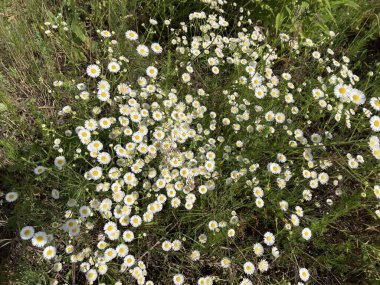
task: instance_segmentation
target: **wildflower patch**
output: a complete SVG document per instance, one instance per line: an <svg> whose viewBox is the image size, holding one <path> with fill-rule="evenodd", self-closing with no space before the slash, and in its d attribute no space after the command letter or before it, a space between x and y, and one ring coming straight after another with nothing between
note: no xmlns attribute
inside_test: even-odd
<svg viewBox="0 0 380 285"><path fill-rule="evenodd" d="M58 111L61 123L54 128L44 127L55 158L36 165L33 171L37 179L59 178L50 195L55 202L66 198L66 208L54 227L41 229L38 225L26 225L19 231L22 241L30 242L46 261L53 284L70 284L72 272L78 272L77 284L208 284L273 284L284 280L297 284L312 283L318 273L312 270L314 260L298 263L297 254L308 256L312 242L322 234L312 217L328 216L329 211L344 195L359 200L365 197L374 201L373 216L379 218L380 214L376 200L380 198L377 172L380 155L380 99L365 94L361 89L361 79L350 70L350 59L329 48L336 34L332 33L318 42L303 37L293 38L286 34L268 35L266 29L255 24L248 10L233 4L206 1L209 8L204 11L194 11L178 26L151 20L150 27L158 33L167 27L165 36L154 37L127 27L123 34L101 29L96 35L101 56L85 63L80 74L70 80L52 79L53 92L66 98L69 104ZM76 177L81 194L68 197L65 188L67 176ZM10 204L23 197L16 192L8 192L5 198ZM366 173L364 164L375 165L374 172ZM235 10L235 15L223 12L226 8ZM48 30L46 37L59 36Z"/></svg>

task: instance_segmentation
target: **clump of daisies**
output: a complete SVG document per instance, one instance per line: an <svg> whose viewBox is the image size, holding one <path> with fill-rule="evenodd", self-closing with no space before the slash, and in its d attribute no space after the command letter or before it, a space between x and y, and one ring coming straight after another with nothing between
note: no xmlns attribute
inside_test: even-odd
<svg viewBox="0 0 380 285"><path fill-rule="evenodd" d="M276 260L289 253L282 251L290 240L297 240L301 246L312 243L316 236L310 221L313 213L327 213L354 177L359 177L365 163L376 164L380 157L378 133L380 129L379 98L368 98L358 86L359 79L349 68L349 58L335 54L331 48L314 43L311 39L292 38L284 33L274 41L251 20L249 11L239 7L237 20L230 19L221 1L203 1L212 8L211 13L195 11L188 16L190 21L170 30L170 43L155 42L146 34L130 29L120 36L109 30L98 31L102 56L88 65L74 85L75 93L72 102L57 112L65 122L57 131L61 138L52 137L55 156L51 164L37 165L33 172L38 176L73 172L81 177L87 191L83 200L68 199L68 208L54 229L54 235L27 225L20 232L20 238L43 250L43 257L52 263L53 275L75 268L83 274L89 284L106 284L109 275L118 284L196 284L213 284L220 280L230 280L231 284L254 284L263 277L272 283L271 271L276 269ZM298 66L286 65L281 59L284 55L294 62L308 60L312 76L297 73ZM298 276L288 276L290 282L306 282L317 277L317 273L302 267ZM380 191L371 175L362 189L378 199ZM55 92L66 93L65 86L73 83L54 80ZM169 50L175 67L173 72L167 72L165 63ZM151 18L150 25L160 31L160 26L170 26L170 20L161 23ZM368 127L363 135L353 130L362 124ZM61 200L57 186L52 192L53 199ZM121 42L128 50L128 54L118 47ZM208 263L208 275L200 274ZM349 154L345 146L352 142ZM17 193L7 200L17 199Z"/></svg>
<svg viewBox="0 0 380 285"><path fill-rule="evenodd" d="M67 22L63 20L63 16L60 12L59 14L50 20L45 22L44 21L43 29L46 36L50 36L54 34L55 32L59 32L61 31L64 33L68 31L69 31L69 26ZM58 85L54 84L52 85L56 86L61 85L59 84L63 83L58 80Z"/></svg>

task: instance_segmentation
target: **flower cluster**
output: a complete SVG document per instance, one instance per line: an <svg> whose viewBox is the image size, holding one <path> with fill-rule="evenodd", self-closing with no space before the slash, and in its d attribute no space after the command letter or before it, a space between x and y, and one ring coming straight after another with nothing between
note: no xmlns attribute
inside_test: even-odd
<svg viewBox="0 0 380 285"><path fill-rule="evenodd" d="M285 34L273 40L250 19L250 12L238 7L239 18L229 21L223 10L227 4L204 0L214 12L194 12L189 15L188 22L170 30L170 43L148 42L149 38L130 29L119 40L115 33L105 30L98 32L105 55L87 66L81 81L70 87L58 80L54 81L55 92L75 92L71 103L58 112L67 123L57 131L63 133L62 140L55 138L53 150L59 150L51 165L37 165L33 172L38 176L71 171L81 175L86 191L84 200L70 199L63 219L52 235L26 225L20 232L21 238L42 249L44 258L53 262L53 271L58 275L69 268L70 262L83 274L89 284L128 284L134 280L139 284L164 284L158 278L166 278L175 284L213 284L220 280L229 280L230 284L253 284L262 277L270 282L271 271L276 267L276 260L289 253L282 251L289 239L297 239L302 243L310 242L315 236L308 216L332 206L345 189L347 183L363 183L360 168L366 162L376 163L380 157L379 137L374 134L380 131L380 98L367 99L357 86L359 79L349 68L349 58L336 56L333 50L309 39L293 38ZM301 284L314 277L305 267L298 267L299 276L288 278ZM380 187L369 180L363 191L372 188L375 198L380 199ZM308 73L300 74L296 65L299 60L309 60ZM361 124L367 125L365 135L360 135L354 130ZM7 201L17 200L17 193L8 193ZM53 189L53 199L61 199L58 190ZM129 55L117 46L121 44L128 47ZM344 146L351 143L359 146L348 150ZM159 24L151 18L151 25L155 27Z"/></svg>

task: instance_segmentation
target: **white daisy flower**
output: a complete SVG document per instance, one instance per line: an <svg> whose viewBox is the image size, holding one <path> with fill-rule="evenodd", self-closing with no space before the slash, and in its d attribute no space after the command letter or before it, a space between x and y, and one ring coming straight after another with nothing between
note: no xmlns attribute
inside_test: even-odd
<svg viewBox="0 0 380 285"><path fill-rule="evenodd" d="M252 281L246 278L243 278L241 282L238 284L243 285L252 285L253 284Z"/></svg>
<svg viewBox="0 0 380 285"><path fill-rule="evenodd" d="M356 104L357 105L363 105L365 102L366 98L364 94L364 93L359 90L354 88L355 89L351 89L351 91L349 93L349 97L352 103Z"/></svg>
<svg viewBox="0 0 380 285"><path fill-rule="evenodd" d="M136 49L139 55L144 56L142 57L147 57L149 54L149 48L147 46L143 45L138 45Z"/></svg>
<svg viewBox="0 0 380 285"><path fill-rule="evenodd" d="M221 267L224 268L229 268L231 264L231 260L229 258L225 257L224 258L223 257L221 261L220 264L221 262Z"/></svg>
<svg viewBox="0 0 380 285"><path fill-rule="evenodd" d="M270 232L266 232L264 235L264 239L263 239L265 244L269 246L273 245L275 243L275 239L274 235Z"/></svg>
<svg viewBox="0 0 380 285"><path fill-rule="evenodd" d="M343 84L339 84L335 86L334 91L334 95L338 98L343 99L341 100L345 101L349 98L350 90L351 92L351 87L347 85Z"/></svg>
<svg viewBox="0 0 380 285"><path fill-rule="evenodd" d="M157 68L153 66L149 66L146 70L146 74L150 77L152 78L156 78L158 73L158 69Z"/></svg>
<svg viewBox="0 0 380 285"><path fill-rule="evenodd" d="M137 215L135 215L130 218L130 222L133 227L139 227L141 225L142 221L141 217Z"/></svg>
<svg viewBox="0 0 380 285"><path fill-rule="evenodd" d="M299 275L302 281L306 282L308 281L310 276L309 271L305 268L300 268L299 271Z"/></svg>
<svg viewBox="0 0 380 285"><path fill-rule="evenodd" d="M258 269L260 272L264 272L268 271L269 265L267 261L265 260L261 260L258 264Z"/></svg>
<svg viewBox="0 0 380 285"><path fill-rule="evenodd" d="M93 284L96 279L97 279L98 275L97 271L95 269L91 269L87 271L86 274L87 281L91 284Z"/></svg>
<svg viewBox="0 0 380 285"><path fill-rule="evenodd" d="M181 274L177 274L173 277L173 281L175 285L182 285L184 282L184 276Z"/></svg>
<svg viewBox="0 0 380 285"><path fill-rule="evenodd" d="M172 248L172 243L169 241L164 241L162 244L162 249L167 252L171 250Z"/></svg>
<svg viewBox="0 0 380 285"><path fill-rule="evenodd" d="M89 171L89 172L91 179L96 180L100 179L102 176L102 169L99 167L95 167L93 168Z"/></svg>
<svg viewBox="0 0 380 285"><path fill-rule="evenodd" d="M110 62L107 67L110 72L113 73L117 73L120 69L120 65L116 62Z"/></svg>
<svg viewBox="0 0 380 285"><path fill-rule="evenodd" d="M370 126L373 131L376 132L380 132L380 117L375 115L371 117L369 123L370 121Z"/></svg>
<svg viewBox="0 0 380 285"><path fill-rule="evenodd" d="M39 175L45 172L46 168L47 167L42 166L38 166L34 168L34 173L37 175Z"/></svg>
<svg viewBox="0 0 380 285"><path fill-rule="evenodd" d="M105 38L110 38L111 37L111 33L107 30L104 30L100 32L100 35Z"/></svg>
<svg viewBox="0 0 380 285"><path fill-rule="evenodd" d="M37 247L43 247L47 243L48 237L47 239L47 234L44 232L40 231L40 232L35 233L32 239L32 244Z"/></svg>
<svg viewBox="0 0 380 285"><path fill-rule="evenodd" d="M95 78L99 76L101 72L100 67L97 65L93 64L88 66L86 71L88 76L89 76L93 78Z"/></svg>
<svg viewBox="0 0 380 285"><path fill-rule="evenodd" d="M160 45L161 44L156 43L152 43L151 48L154 53L158 54L162 53L163 49Z"/></svg>
<svg viewBox="0 0 380 285"><path fill-rule="evenodd" d="M371 106L377 111L380 111L380 98L376 97L372 97L370 101Z"/></svg>
<svg viewBox="0 0 380 285"><path fill-rule="evenodd" d="M35 231L33 227L29 226L25 226L25 227L21 229L20 233L20 237L24 240L28 240L32 238L34 235Z"/></svg>
<svg viewBox="0 0 380 285"><path fill-rule="evenodd" d="M54 162L55 166L59 169L63 169L62 168L66 163L66 158L63 156L59 156L55 158Z"/></svg>
<svg viewBox="0 0 380 285"><path fill-rule="evenodd" d="M43 255L46 260L49 260L55 257L56 255L56 248L53 246L49 246L45 248L43 252Z"/></svg>
<svg viewBox="0 0 380 285"><path fill-rule="evenodd" d="M124 232L122 236L124 241L127 242L132 242L134 239L134 233L132 231L128 230Z"/></svg>
<svg viewBox="0 0 380 285"><path fill-rule="evenodd" d="M127 255L124 259L124 264L128 267L130 267L134 265L136 260L134 256L132 255Z"/></svg>
<svg viewBox="0 0 380 285"><path fill-rule="evenodd" d="M182 75L182 79L184 83L188 83L190 81L191 77L189 73L183 73Z"/></svg>
<svg viewBox="0 0 380 285"><path fill-rule="evenodd" d="M244 262L243 269L244 267L244 272L248 275L252 275L254 273L255 269L255 267L252 262L246 262L245 264Z"/></svg>
<svg viewBox="0 0 380 285"><path fill-rule="evenodd" d="M97 157L97 161L101 164L104 164L105 165L110 163L111 159L111 155L109 153L105 152L100 152L102 153L99 153Z"/></svg>
<svg viewBox="0 0 380 285"><path fill-rule="evenodd" d="M302 236L305 240L309 240L311 238L312 234L310 229L308 228L304 228L302 231Z"/></svg>
<svg viewBox="0 0 380 285"><path fill-rule="evenodd" d="M130 40L134 41L138 39L138 35L135 31L131 30L128 30L125 34L126 38Z"/></svg>
<svg viewBox="0 0 380 285"><path fill-rule="evenodd" d="M259 257L263 255L264 251L264 247L259 243L255 243L257 244L254 244L253 248L255 255Z"/></svg>
<svg viewBox="0 0 380 285"><path fill-rule="evenodd" d="M16 192L9 192L5 195L5 199L6 201L11 203L12 202L16 201L18 198L18 193Z"/></svg>

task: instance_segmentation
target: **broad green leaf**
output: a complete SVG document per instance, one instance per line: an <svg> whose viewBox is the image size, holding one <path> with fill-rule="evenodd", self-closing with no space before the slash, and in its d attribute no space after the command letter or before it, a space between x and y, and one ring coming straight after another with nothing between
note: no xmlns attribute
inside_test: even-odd
<svg viewBox="0 0 380 285"><path fill-rule="evenodd" d="M72 27L72 30L76 37L83 43L87 44L88 42L88 37L83 30L77 23L73 23L71 27Z"/></svg>
<svg viewBox="0 0 380 285"><path fill-rule="evenodd" d="M284 19L284 17L282 13L278 13L276 16L275 25L276 33L278 33L280 27Z"/></svg>

